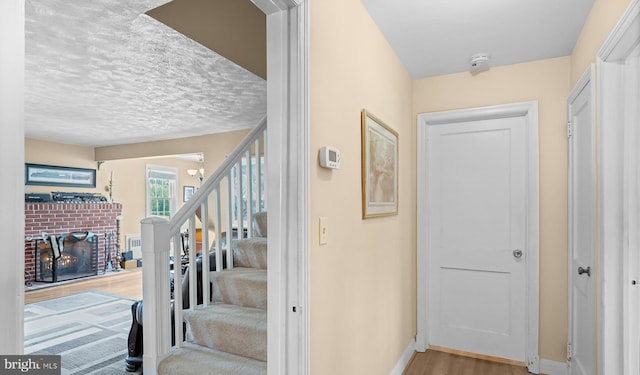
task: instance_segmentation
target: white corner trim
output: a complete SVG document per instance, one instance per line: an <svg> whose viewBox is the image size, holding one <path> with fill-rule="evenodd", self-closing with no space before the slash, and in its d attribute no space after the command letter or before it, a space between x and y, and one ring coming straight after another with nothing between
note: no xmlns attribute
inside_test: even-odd
<svg viewBox="0 0 640 375"><path fill-rule="evenodd" d="M598 51L597 56L598 57L605 61L611 61L619 59L630 51L637 39L630 35L629 31L634 29L640 22L640 1L636 0L630 3L626 10L603 43Z"/></svg>
<svg viewBox="0 0 640 375"><path fill-rule="evenodd" d="M291 8L282 0L255 0L255 3L274 3L280 10L267 16L268 104L267 156L268 164L267 171L269 226L268 246L281 251L268 253L268 302L269 306L268 323L268 374L309 374L309 265L308 214L307 210L309 171L309 74L309 12L308 1L301 1L299 6Z"/></svg>
<svg viewBox="0 0 640 375"><path fill-rule="evenodd" d="M569 371L568 364L566 363L548 360L546 359L540 359L540 373L547 375L569 375Z"/></svg>
<svg viewBox="0 0 640 375"><path fill-rule="evenodd" d="M392 370L391 369L390 375L402 375L404 371L409 363L412 357L415 352L415 342L416 341L412 340L402 354L400 358Z"/></svg>
<svg viewBox="0 0 640 375"><path fill-rule="evenodd" d="M629 222L634 220L627 206L629 198L635 199L633 184L629 178L635 166L634 154L637 141L628 136L628 132L636 123L631 109L637 101L637 90L631 90L627 82L635 82L633 70L628 68L626 60L633 56L636 47L640 41L640 1L633 0L598 52L597 59L598 120L597 127L598 151L598 271L598 374L625 374L625 367L632 363L624 357L637 356L637 351L633 349L627 334L630 330L628 312L629 294L626 278L628 278L628 260L630 255L629 240Z"/></svg>
<svg viewBox="0 0 640 375"><path fill-rule="evenodd" d="M293 8L302 5L304 0L249 0L264 13L268 15Z"/></svg>

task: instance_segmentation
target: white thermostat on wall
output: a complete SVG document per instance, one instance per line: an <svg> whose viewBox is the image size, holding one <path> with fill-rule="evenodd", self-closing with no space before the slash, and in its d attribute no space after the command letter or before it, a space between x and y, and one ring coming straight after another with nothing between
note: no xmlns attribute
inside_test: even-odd
<svg viewBox="0 0 640 375"><path fill-rule="evenodd" d="M336 169L340 169L340 161L341 159L340 152L337 148L330 146L325 146L320 149L319 153L319 157L320 165L325 168Z"/></svg>

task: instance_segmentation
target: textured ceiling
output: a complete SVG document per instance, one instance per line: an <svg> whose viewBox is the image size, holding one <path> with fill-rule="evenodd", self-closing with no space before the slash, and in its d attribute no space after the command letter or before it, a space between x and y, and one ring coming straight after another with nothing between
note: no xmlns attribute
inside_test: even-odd
<svg viewBox="0 0 640 375"><path fill-rule="evenodd" d="M570 55L591 8L595 0L361 0L413 78L418 78L466 71L470 69L470 56L479 53L489 53L491 60L490 66L497 66Z"/></svg>
<svg viewBox="0 0 640 375"><path fill-rule="evenodd" d="M94 147L178 138L236 130L254 126L266 114L266 81L148 16L143 13L167 2L162 0L26 0L25 132L27 137Z"/></svg>

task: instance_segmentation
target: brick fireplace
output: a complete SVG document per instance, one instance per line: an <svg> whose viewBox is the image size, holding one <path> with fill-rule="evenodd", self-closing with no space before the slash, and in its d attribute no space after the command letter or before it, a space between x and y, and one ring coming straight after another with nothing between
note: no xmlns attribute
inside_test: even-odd
<svg viewBox="0 0 640 375"><path fill-rule="evenodd" d="M57 236L72 232L91 232L96 235L97 243L97 256L92 256L92 267L100 273L105 269L106 254L110 252L115 257L116 236L116 219L122 212L122 205L118 203L25 203L25 281L35 281L36 267L40 278L43 267L38 261L41 257L43 243L37 240L44 233ZM110 235L108 240L106 235Z"/></svg>

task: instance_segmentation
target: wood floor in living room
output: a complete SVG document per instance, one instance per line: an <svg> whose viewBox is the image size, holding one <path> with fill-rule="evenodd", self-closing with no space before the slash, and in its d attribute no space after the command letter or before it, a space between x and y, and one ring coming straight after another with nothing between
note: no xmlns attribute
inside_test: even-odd
<svg viewBox="0 0 640 375"><path fill-rule="evenodd" d="M128 353L128 337L132 321L131 307L133 302L142 298L142 269L109 271L102 275L50 284L34 283L28 286L25 292L24 335L24 353L29 354L61 355L62 374L120 375L141 373L140 368L136 373L126 372L125 359Z"/></svg>
<svg viewBox="0 0 640 375"><path fill-rule="evenodd" d="M430 350L424 353L416 353L402 375L507 375L528 375L526 367L473 358L437 351Z"/></svg>
<svg viewBox="0 0 640 375"><path fill-rule="evenodd" d="M527 375L528 373L525 367L466 357L453 354L430 350L425 353L416 353L402 375ZM66 296L92 289L136 299L142 299L142 269L134 269L111 274L107 276L103 276L56 285L41 289L25 292L25 303L28 304Z"/></svg>
<svg viewBox="0 0 640 375"><path fill-rule="evenodd" d="M106 275L65 283L58 285L54 284L50 287L25 292L25 304L33 303L61 297L93 289L126 297L138 300L142 298L142 268L130 270L125 270L118 272L111 272Z"/></svg>

